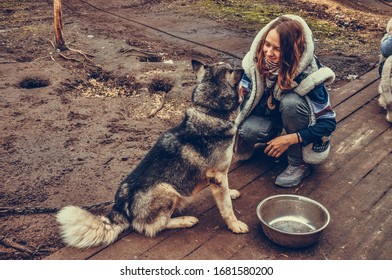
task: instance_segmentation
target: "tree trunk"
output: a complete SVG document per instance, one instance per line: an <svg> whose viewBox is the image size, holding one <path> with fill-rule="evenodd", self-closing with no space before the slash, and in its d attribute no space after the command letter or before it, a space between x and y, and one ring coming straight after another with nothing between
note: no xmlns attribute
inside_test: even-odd
<svg viewBox="0 0 392 280"><path fill-rule="evenodd" d="M56 49L63 50L69 49L65 46L65 42L63 37L62 28L63 27L62 20L62 0L54 0L54 20L55 40Z"/></svg>

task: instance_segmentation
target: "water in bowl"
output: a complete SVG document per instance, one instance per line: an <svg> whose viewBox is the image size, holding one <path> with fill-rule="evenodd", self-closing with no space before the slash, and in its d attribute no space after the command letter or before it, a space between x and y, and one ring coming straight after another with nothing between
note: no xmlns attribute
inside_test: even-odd
<svg viewBox="0 0 392 280"><path fill-rule="evenodd" d="M307 233L315 231L316 229L313 225L309 223L310 222L302 217L290 216L286 216L284 217L280 217L276 219L269 222L269 225L281 231L289 233Z"/></svg>

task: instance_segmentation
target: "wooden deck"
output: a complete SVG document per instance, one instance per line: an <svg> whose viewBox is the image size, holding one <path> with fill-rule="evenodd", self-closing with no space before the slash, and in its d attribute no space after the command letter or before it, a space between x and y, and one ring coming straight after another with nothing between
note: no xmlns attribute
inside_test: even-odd
<svg viewBox="0 0 392 280"><path fill-rule="evenodd" d="M199 222L194 228L162 231L156 238L149 238L131 231L122 235L120 239L110 246L82 250L71 248L63 248L46 259L129 259L177 260L182 259L224 259L270 259L274 260L297 259L303 260L310 259L368 259L392 259L392 182L390 178L392 163L392 134L391 125L385 120L385 113L377 104L378 73L375 69L365 75L337 90L331 91L331 99L337 114L338 125L333 137L331 155L326 162L314 168L314 172L297 187L290 189L279 188L274 185L274 179L285 167L285 162L276 162L263 156L261 151L248 162L233 162L229 176L230 187L241 191L242 196L233 202L237 217L249 225L251 231L247 234L234 234L229 231L219 214L208 188L199 194L199 198L183 212L187 215L193 215L199 218ZM269 241L262 231L255 212L257 204L267 196L286 193L304 195L320 202L327 207L331 215L331 221L319 242L313 246L305 249L296 250L283 248Z"/></svg>

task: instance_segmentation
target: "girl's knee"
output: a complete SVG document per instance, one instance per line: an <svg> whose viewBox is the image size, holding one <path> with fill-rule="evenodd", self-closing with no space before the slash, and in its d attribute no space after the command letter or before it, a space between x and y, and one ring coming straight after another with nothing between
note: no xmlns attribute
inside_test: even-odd
<svg viewBox="0 0 392 280"><path fill-rule="evenodd" d="M282 115L282 116L293 117L297 116L298 115L308 115L310 111L306 99L302 97L295 93L285 93L282 100L281 99L280 107L280 111Z"/></svg>
<svg viewBox="0 0 392 280"><path fill-rule="evenodd" d="M290 133L306 128L309 124L310 117L311 115L311 111L307 102L305 98L300 96L295 93L290 93L286 95L282 99L280 106L280 110L284 127L287 132Z"/></svg>

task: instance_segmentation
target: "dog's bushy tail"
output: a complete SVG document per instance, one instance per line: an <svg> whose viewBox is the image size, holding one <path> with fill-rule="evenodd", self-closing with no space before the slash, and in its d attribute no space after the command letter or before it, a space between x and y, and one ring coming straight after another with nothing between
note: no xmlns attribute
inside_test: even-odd
<svg viewBox="0 0 392 280"><path fill-rule="evenodd" d="M89 212L77 206L66 206L57 213L57 220L60 224L60 228L63 240L67 245L79 248L83 248L92 247L100 245L108 245L112 243L117 239L118 235L129 227L129 222L124 217L119 214L117 214L113 222L104 216L96 216Z"/></svg>

